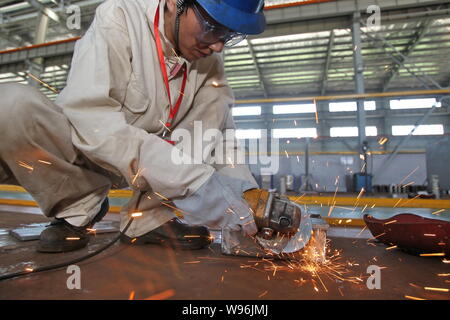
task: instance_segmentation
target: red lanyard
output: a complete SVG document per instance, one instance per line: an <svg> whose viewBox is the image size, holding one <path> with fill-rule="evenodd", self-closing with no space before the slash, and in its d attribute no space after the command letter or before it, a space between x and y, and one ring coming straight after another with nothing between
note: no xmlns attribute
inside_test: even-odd
<svg viewBox="0 0 450 320"><path fill-rule="evenodd" d="M162 45L161 38L159 32L160 8L158 4L154 21L154 29L155 35L159 61L162 74L164 81L169 102L170 110L169 118L165 124L167 128L171 127L172 123L178 112L182 102L184 96L187 79L187 71L185 67L180 95L176 103L174 108L172 104L170 89L168 76L165 61Z"/></svg>

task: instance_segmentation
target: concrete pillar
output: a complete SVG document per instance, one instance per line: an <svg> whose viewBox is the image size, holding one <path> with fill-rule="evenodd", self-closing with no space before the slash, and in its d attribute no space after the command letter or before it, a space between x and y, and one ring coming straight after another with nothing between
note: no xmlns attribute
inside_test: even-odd
<svg viewBox="0 0 450 320"><path fill-rule="evenodd" d="M353 16L352 35L354 54L353 53L354 59L355 85L357 94L365 94L364 73L364 65L362 53L361 28L360 20L361 16L360 12L355 12ZM365 131L366 125L366 118L364 106L364 99L358 99L357 103L358 107L357 112L357 118L359 133L359 149L362 154L363 145L366 140L366 135ZM363 161L360 162L362 168L363 164Z"/></svg>
<svg viewBox="0 0 450 320"><path fill-rule="evenodd" d="M40 10L37 21L36 33L35 35L34 44L45 43L49 22L49 17ZM28 62L28 72L35 76L35 77L40 78L42 73L44 72L44 58L35 58ZM38 88L42 85L35 80L29 77L28 82L29 85Z"/></svg>
<svg viewBox="0 0 450 320"><path fill-rule="evenodd" d="M329 136L329 126L327 122L327 120L321 119L321 115L323 115L327 113L329 109L328 108L328 101L317 101L316 104L317 110L319 114L319 122L317 125L317 133L319 137L325 137ZM325 143L326 139L321 139L320 142L320 148L321 152L326 150L326 145Z"/></svg>

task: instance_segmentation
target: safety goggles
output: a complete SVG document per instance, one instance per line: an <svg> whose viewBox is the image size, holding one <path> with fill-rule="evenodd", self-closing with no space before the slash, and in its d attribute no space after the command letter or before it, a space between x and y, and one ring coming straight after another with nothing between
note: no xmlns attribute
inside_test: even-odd
<svg viewBox="0 0 450 320"><path fill-rule="evenodd" d="M196 4L193 4L192 8L197 17L197 18L201 25L202 29L202 33L197 36L197 40L202 43L206 45L211 45L218 42L223 42L225 47L232 47L236 45L245 39L248 35L232 31L225 27L213 22L212 20L203 9Z"/></svg>

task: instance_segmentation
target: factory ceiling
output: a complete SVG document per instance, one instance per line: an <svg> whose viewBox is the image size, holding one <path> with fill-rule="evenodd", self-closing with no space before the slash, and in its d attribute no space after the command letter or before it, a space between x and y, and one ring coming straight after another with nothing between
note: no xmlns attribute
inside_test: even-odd
<svg viewBox="0 0 450 320"><path fill-rule="evenodd" d="M224 54L226 74L237 98L253 98L311 95L323 95L354 92L353 46L351 28L352 20L351 3L357 3L361 11L364 1L305 1L312 4L288 6L299 1L266 0L268 28L264 34L247 39L236 47L225 50ZM412 0L409 6L404 6L409 0L400 1L403 5L395 6L396 0L377 1L382 8L381 25L375 29L365 25L370 15L364 12L361 18L365 84L367 92L376 92L423 89L436 83L443 88L450 85L450 65L447 61L450 54L450 1L421 1L420 6ZM95 0L76 0L63 2L55 0L0 0L0 51L34 44L38 14L40 10L51 10L56 16L51 19L45 42L50 42L82 36L92 22L96 7L103 1ZM64 87L70 64L71 50L64 52L55 51L55 55L47 55L44 61L45 69L41 79L59 91ZM11 61L0 58L0 82L27 82L27 61ZM66 7L77 4L81 9L81 30L69 30L65 23L67 18ZM428 84L417 80L417 75L431 79ZM50 97L56 96L49 88L41 88Z"/></svg>

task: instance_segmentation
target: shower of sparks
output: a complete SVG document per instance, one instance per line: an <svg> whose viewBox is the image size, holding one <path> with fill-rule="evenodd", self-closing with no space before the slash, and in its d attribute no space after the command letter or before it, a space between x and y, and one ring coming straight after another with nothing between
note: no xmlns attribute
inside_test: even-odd
<svg viewBox="0 0 450 320"><path fill-rule="evenodd" d="M357 198L357 200L359 200L365 192L365 190L366 189L362 188Z"/></svg>
<svg viewBox="0 0 450 320"><path fill-rule="evenodd" d="M385 138L381 138L378 142L380 145L384 145L388 140L388 138L384 137Z"/></svg>
<svg viewBox="0 0 450 320"><path fill-rule="evenodd" d="M414 184L416 182L413 181L409 183L402 186L403 188L407 188L406 187Z"/></svg>
<svg viewBox="0 0 450 320"><path fill-rule="evenodd" d="M386 234L387 233L382 233L369 239L367 241L373 240L378 238L379 237L380 237Z"/></svg>
<svg viewBox="0 0 450 320"><path fill-rule="evenodd" d="M34 168L25 162L21 161L19 161L18 164L23 167L27 169L28 170L33 171L34 169Z"/></svg>
<svg viewBox="0 0 450 320"><path fill-rule="evenodd" d="M65 239L69 241L77 241L81 239L78 237L66 237Z"/></svg>
<svg viewBox="0 0 450 320"><path fill-rule="evenodd" d="M410 286L418 289L422 289L423 288L413 283L409 283Z"/></svg>
<svg viewBox="0 0 450 320"><path fill-rule="evenodd" d="M90 228L85 228L87 229L85 230L89 232L87 233L96 234L96 231L98 230Z"/></svg>
<svg viewBox="0 0 450 320"><path fill-rule="evenodd" d="M395 205L392 207L395 208L399 205L402 200L403 199L399 199Z"/></svg>
<svg viewBox="0 0 450 320"><path fill-rule="evenodd" d="M336 201L335 200L338 190L339 187L337 185L332 201L332 205L331 205L328 213L328 217L330 217L332 212L334 209L336 205ZM336 181L337 183L339 179L338 178L340 177L337 177Z"/></svg>
<svg viewBox="0 0 450 320"><path fill-rule="evenodd" d="M269 292L267 290L265 291L258 296L258 298L262 298L264 296Z"/></svg>
<svg viewBox="0 0 450 320"><path fill-rule="evenodd" d="M445 256L445 253L429 253L427 254L420 254L420 256L427 257L443 256Z"/></svg>
<svg viewBox="0 0 450 320"><path fill-rule="evenodd" d="M300 199L302 199L306 194L305 193L300 196L293 200L291 199L293 202L298 203L299 203Z"/></svg>
<svg viewBox="0 0 450 320"><path fill-rule="evenodd" d="M307 279L302 278L294 280L293 282L301 286L307 283L311 283L315 292L325 291L323 292L329 292L324 280L325 278L332 281L349 282L355 284L359 284L364 281L359 277L349 275L350 271L349 267L360 265L349 261L341 261L341 252L337 250L331 251L329 245L329 241L319 235L314 234L310 243L305 249L300 252L286 254L286 259L276 263L269 259L263 259L257 262L264 263L264 271L272 272L272 277L275 277L278 272L298 272L310 274L311 278ZM242 267L259 270L249 264Z"/></svg>
<svg viewBox="0 0 450 320"><path fill-rule="evenodd" d="M335 207L336 202L335 200L332 206L331 205L328 213L328 217L330 217L332 212L333 211Z"/></svg>
<svg viewBox="0 0 450 320"><path fill-rule="evenodd" d="M364 226L361 231L356 235L359 236L360 236L365 229L367 229L367 226Z"/></svg>
<svg viewBox="0 0 450 320"><path fill-rule="evenodd" d="M161 198L167 201L168 201L170 200L159 193L158 192L154 192L154 194L155 194Z"/></svg>
<svg viewBox="0 0 450 320"><path fill-rule="evenodd" d="M362 210L361 213L362 215L367 208L369 206L366 204Z"/></svg>
<svg viewBox="0 0 450 320"><path fill-rule="evenodd" d="M415 297L406 295L404 297L408 299L415 300L425 300L427 299Z"/></svg>
<svg viewBox="0 0 450 320"><path fill-rule="evenodd" d="M42 160L38 160L38 162L48 165L51 165L52 163Z"/></svg>
<svg viewBox="0 0 450 320"><path fill-rule="evenodd" d="M139 168L136 174L133 178L132 180L132 184L134 185L139 176L143 174L141 173L146 170L144 169L146 168L142 169Z"/></svg>
<svg viewBox="0 0 450 320"><path fill-rule="evenodd" d="M171 289L164 291L160 293L153 295L144 299L145 300L164 300L169 298L175 295L175 290Z"/></svg>
<svg viewBox="0 0 450 320"><path fill-rule="evenodd" d="M400 185L405 181L412 175L421 167L419 166L416 168L404 178L402 179L398 185Z"/></svg>
<svg viewBox="0 0 450 320"><path fill-rule="evenodd" d="M387 250L391 250L397 248L397 245L392 246L385 249Z"/></svg>
<svg viewBox="0 0 450 320"><path fill-rule="evenodd" d="M34 80L38 82L52 91L57 94L60 92L55 88L46 83L32 74L31 73L27 73L27 77L28 76Z"/></svg>
<svg viewBox="0 0 450 320"><path fill-rule="evenodd" d="M170 208L174 210L175 211L179 212L185 215L191 215L191 214L174 206L171 205L163 202L161 202L161 204Z"/></svg>
<svg viewBox="0 0 450 320"><path fill-rule="evenodd" d="M364 163L360 171L360 172L364 172L366 167L366 163ZM362 160L364 160L363 158Z"/></svg>
<svg viewBox="0 0 450 320"><path fill-rule="evenodd" d="M436 211L431 214L435 215L438 215L443 212L445 211L445 209L441 209L441 210Z"/></svg>
<svg viewBox="0 0 450 320"><path fill-rule="evenodd" d="M419 198L421 196L419 195L418 195L413 198L407 201L400 206L402 207L407 206L405 205Z"/></svg>
<svg viewBox="0 0 450 320"><path fill-rule="evenodd" d="M136 213L132 213L131 216L134 218L142 217L143 213L141 212L134 212Z"/></svg>
<svg viewBox="0 0 450 320"><path fill-rule="evenodd" d="M158 121L164 126L164 128L170 132L172 131L167 127L167 125L161 120Z"/></svg>
<svg viewBox="0 0 450 320"><path fill-rule="evenodd" d="M438 288L428 287L424 287L424 290L432 291L443 292L449 292L450 290L446 288Z"/></svg>
<svg viewBox="0 0 450 320"><path fill-rule="evenodd" d="M235 166L231 157L227 157L227 159L229 162L232 168L235 168Z"/></svg>
<svg viewBox="0 0 450 320"><path fill-rule="evenodd" d="M316 100L313 101L313 102L315 106L315 116L316 124L319 124L319 116L317 107Z"/></svg>
<svg viewBox="0 0 450 320"><path fill-rule="evenodd" d="M180 56L179 56L174 48L172 48L172 51L174 55L178 60L178 63L182 63L182 60Z"/></svg>

